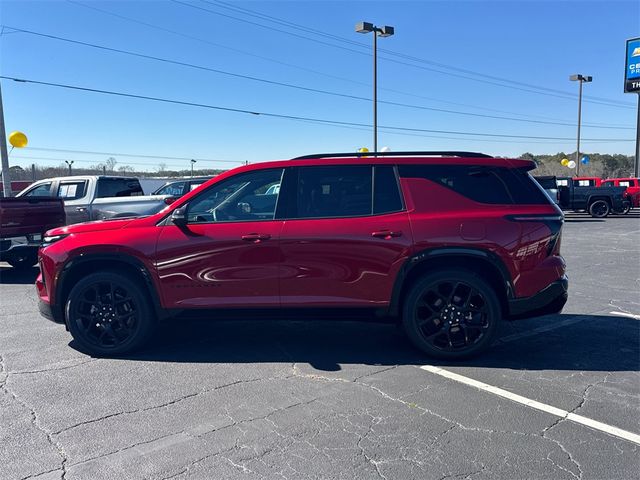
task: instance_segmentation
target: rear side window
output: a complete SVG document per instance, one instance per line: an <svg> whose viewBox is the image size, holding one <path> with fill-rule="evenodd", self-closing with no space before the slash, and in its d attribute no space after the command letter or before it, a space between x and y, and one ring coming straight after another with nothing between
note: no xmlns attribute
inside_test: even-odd
<svg viewBox="0 0 640 480"><path fill-rule="evenodd" d="M380 165L374 167L374 199L373 214L379 214L397 212L403 210L403 205L396 176L395 167L388 165Z"/></svg>
<svg viewBox="0 0 640 480"><path fill-rule="evenodd" d="M298 171L298 179L296 199L294 203L294 211L290 213L289 218L324 218L362 216L372 215L372 167L368 165L345 165L343 166L322 166L300 167Z"/></svg>
<svg viewBox="0 0 640 480"><path fill-rule="evenodd" d="M125 197L143 195L143 191L138 181L134 179L110 178L99 178L97 188L97 198L116 197Z"/></svg>
<svg viewBox="0 0 640 480"><path fill-rule="evenodd" d="M86 181L79 181L77 182L63 182L59 185L57 193L57 197L64 199L70 200L77 199L84 197L86 189Z"/></svg>
<svg viewBox="0 0 640 480"><path fill-rule="evenodd" d="M173 183L163 186L154 193L158 195L162 195L181 196L184 190L185 182L175 182L177 183Z"/></svg>
<svg viewBox="0 0 640 480"><path fill-rule="evenodd" d="M425 178L447 188L476 202L487 204L548 204L549 200L539 186L526 171L501 167L494 167L459 165L401 165L399 169L400 176L406 178Z"/></svg>

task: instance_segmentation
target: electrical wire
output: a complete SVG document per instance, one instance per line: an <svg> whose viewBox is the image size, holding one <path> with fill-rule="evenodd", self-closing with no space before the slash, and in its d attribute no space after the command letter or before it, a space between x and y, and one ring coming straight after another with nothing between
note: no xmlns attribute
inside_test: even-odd
<svg viewBox="0 0 640 480"><path fill-rule="evenodd" d="M238 108L224 107L222 106L142 95L63 84L0 75L0 78L21 83L27 83L87 92L137 99L149 100L163 103L174 104L238 113L297 121L306 121L325 124L367 127L371 127L371 124L315 118L295 115L278 114L271 112L262 112ZM566 140L571 141L572 137L550 137L521 135L499 134L484 132L466 132L391 126L380 125L379 128L399 131L453 134L467 136L531 139ZM621 139L585 139L590 140L608 142L631 142L635 140Z"/></svg>
<svg viewBox="0 0 640 480"><path fill-rule="evenodd" d="M197 41L241 54L297 69L319 75L352 83L371 87L370 83L363 82L348 78L339 76L297 65L281 61L273 58L260 55L224 45L191 35L130 17L72 0L64 0L68 3L134 23L192 40ZM514 112L457 102L449 101L394 89L380 86L378 90L392 92L400 95L432 101L445 104L465 107L480 110L519 116L526 118L538 118L550 120L563 121L562 119L540 115L524 114L520 112ZM590 123L582 125L595 127L604 126L624 127L624 125L618 125ZM357 42L353 42L359 45L363 45Z"/></svg>
<svg viewBox="0 0 640 480"><path fill-rule="evenodd" d="M2 26L23 33L43 38L50 39L97 49L175 65L183 67L196 69L257 82L316 93L369 102L373 102L370 98L298 85L216 69L209 67L165 58L86 42L30 30L4 25ZM574 127L578 125L573 123L535 120L467 112L388 101L378 100L378 104L383 104L400 107L466 116L531 123ZM633 129L633 127L615 126L594 126L587 124L583 124L584 127L609 129Z"/></svg>

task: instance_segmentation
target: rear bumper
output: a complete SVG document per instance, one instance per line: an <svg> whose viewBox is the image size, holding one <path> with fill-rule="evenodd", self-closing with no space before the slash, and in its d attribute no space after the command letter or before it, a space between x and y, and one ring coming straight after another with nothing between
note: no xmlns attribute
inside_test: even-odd
<svg viewBox="0 0 640 480"><path fill-rule="evenodd" d="M568 277L565 275L549 285L541 291L530 297L513 299L508 301L509 313L509 319L516 319L527 318L549 314L560 313L568 298Z"/></svg>

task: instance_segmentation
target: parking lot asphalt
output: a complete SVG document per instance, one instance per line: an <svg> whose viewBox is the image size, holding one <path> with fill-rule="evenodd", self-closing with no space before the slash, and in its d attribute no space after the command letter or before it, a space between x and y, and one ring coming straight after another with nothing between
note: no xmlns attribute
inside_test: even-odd
<svg viewBox="0 0 640 480"><path fill-rule="evenodd" d="M196 319L165 324L149 348L123 359L95 359L76 351L65 329L39 317L33 284L37 268L21 274L0 263L0 479L51 479L320 478L443 479L447 478L564 479L638 479L640 458L640 214L637 209L628 215L598 220L582 214L568 214L561 243L570 279L570 298L562 314L503 324L500 339L488 353L465 362L437 362L415 351L395 326L355 322L237 320L214 322Z"/></svg>

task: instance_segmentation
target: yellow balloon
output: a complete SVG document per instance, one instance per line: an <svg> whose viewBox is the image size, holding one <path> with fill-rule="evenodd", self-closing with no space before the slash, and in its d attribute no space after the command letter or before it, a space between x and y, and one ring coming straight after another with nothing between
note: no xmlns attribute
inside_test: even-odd
<svg viewBox="0 0 640 480"><path fill-rule="evenodd" d="M565 159L562 159L560 163L561 163L562 166L567 166L569 164L569 160L567 158L563 158Z"/></svg>
<svg viewBox="0 0 640 480"><path fill-rule="evenodd" d="M9 141L12 146L16 148L23 148L27 146L28 142L27 136L23 133L18 131L13 131L9 136Z"/></svg>
<svg viewBox="0 0 640 480"><path fill-rule="evenodd" d="M365 147L363 147L358 150L359 153L365 153L369 152L369 149Z"/></svg>

